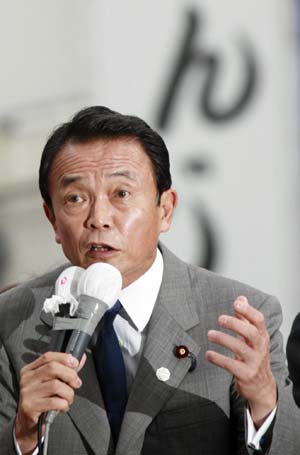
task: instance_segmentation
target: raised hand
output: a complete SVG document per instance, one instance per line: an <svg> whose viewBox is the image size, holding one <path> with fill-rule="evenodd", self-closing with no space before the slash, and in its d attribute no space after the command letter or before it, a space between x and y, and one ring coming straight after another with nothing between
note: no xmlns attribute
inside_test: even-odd
<svg viewBox="0 0 300 455"><path fill-rule="evenodd" d="M212 330L208 331L208 339L213 342L228 349L234 354L234 358L210 350L206 352L206 358L212 363L226 370L235 377L236 388L240 395L244 397L248 403L253 421L257 428L261 425L276 405L277 399L277 389L275 379L272 373L270 363L270 344L269 335L265 325L263 314L249 304L245 296L239 296L234 303L234 316L222 315L217 319L220 327L228 329L233 332L233 336L220 331Z"/></svg>

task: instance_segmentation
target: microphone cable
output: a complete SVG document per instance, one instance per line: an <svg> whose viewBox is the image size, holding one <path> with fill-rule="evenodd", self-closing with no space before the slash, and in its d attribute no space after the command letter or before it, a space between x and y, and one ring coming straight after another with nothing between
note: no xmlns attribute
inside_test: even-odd
<svg viewBox="0 0 300 455"><path fill-rule="evenodd" d="M48 449L48 445L50 429L51 423L53 422L53 418L51 422L46 416L45 433L45 434L43 446L43 450L42 455L47 455Z"/></svg>
<svg viewBox="0 0 300 455"><path fill-rule="evenodd" d="M44 413L42 413L39 417L38 421L37 430L37 439L38 455L43 455L43 446L42 437L43 439L42 432L42 428L44 416Z"/></svg>

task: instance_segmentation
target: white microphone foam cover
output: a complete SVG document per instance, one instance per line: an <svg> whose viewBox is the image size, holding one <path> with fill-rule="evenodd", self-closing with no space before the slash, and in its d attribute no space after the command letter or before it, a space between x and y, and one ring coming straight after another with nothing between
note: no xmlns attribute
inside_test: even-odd
<svg viewBox="0 0 300 455"><path fill-rule="evenodd" d="M109 308L113 306L118 299L122 288L122 277L118 269L111 265L106 263L95 263L88 267L83 274L82 274L78 283L78 287L77 291L79 298L82 295L93 297L105 303Z"/></svg>
<svg viewBox="0 0 300 455"><path fill-rule="evenodd" d="M79 280L84 271L84 269L80 267L76 266L70 266L63 271L59 276L56 281L55 288L55 294L59 296L63 297L67 299L70 294L76 298L77 296L77 289Z"/></svg>

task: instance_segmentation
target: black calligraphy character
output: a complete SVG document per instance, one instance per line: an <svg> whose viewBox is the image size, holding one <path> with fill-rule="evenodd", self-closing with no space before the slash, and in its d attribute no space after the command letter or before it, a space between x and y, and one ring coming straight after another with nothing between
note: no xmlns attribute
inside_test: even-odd
<svg viewBox="0 0 300 455"><path fill-rule="evenodd" d="M176 101L176 97L179 91L180 85L187 71L194 66L198 67L205 77L200 94L200 100L199 107L206 119L215 123L223 123L232 120L242 112L249 102L255 90L257 82L257 69L255 59L249 45L245 41L240 41L239 45L245 68L245 81L242 88L238 92L230 106L222 107L213 102L214 95L216 87L220 80L221 74L221 60L218 55L206 51L202 48L195 48L194 40L200 26L198 13L195 11L191 11L188 16L188 22L187 29L171 79L169 86L163 100L158 116L158 127L162 129L167 127Z"/></svg>

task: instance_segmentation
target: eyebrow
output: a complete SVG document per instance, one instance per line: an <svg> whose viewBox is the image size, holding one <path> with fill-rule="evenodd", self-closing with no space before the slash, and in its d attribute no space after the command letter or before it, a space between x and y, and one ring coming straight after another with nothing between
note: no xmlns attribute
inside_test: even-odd
<svg viewBox="0 0 300 455"><path fill-rule="evenodd" d="M62 180L60 185L63 189L74 183L80 182L86 180L86 177L79 175L67 175L62 178ZM121 171L116 171L108 175L109 178L119 177L123 177L127 178L132 181L135 181L135 179L131 172L126 170L119 170Z"/></svg>
<svg viewBox="0 0 300 455"><path fill-rule="evenodd" d="M109 177L125 177L133 181L135 180L135 179L131 172L126 170L119 170L121 171L116 171L110 174L109 173Z"/></svg>
<svg viewBox="0 0 300 455"><path fill-rule="evenodd" d="M85 179L83 176L77 175L69 175L65 176L64 176L61 182L61 186L64 188L68 187L70 184L75 183L79 181L81 181Z"/></svg>

